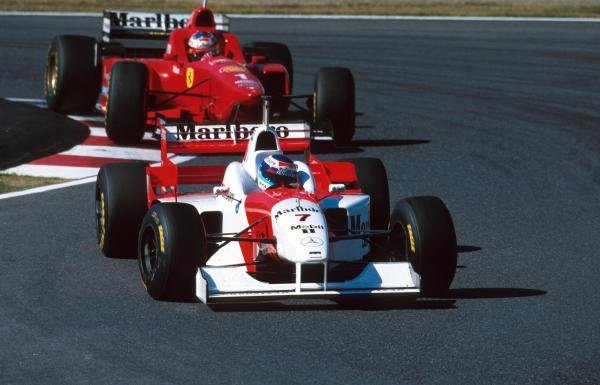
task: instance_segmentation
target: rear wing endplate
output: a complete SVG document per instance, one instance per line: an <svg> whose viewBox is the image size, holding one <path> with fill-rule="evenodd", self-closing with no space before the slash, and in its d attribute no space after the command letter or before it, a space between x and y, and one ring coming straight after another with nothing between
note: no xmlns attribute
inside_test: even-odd
<svg viewBox="0 0 600 385"><path fill-rule="evenodd" d="M190 16L189 14L157 13L110 10L104 10L103 15L102 42L109 42L113 39L134 39L157 40L166 40L172 30L185 27L187 24ZM214 14L214 19L217 30L225 31L229 31L229 19L226 15L220 14Z"/></svg>

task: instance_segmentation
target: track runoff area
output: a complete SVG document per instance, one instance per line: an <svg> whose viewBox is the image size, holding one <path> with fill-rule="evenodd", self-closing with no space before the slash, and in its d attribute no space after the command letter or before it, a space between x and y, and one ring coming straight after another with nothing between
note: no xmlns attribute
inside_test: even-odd
<svg viewBox="0 0 600 385"><path fill-rule="evenodd" d="M28 163L1 171L2 173L40 177L55 177L73 180L64 183L40 187L12 193L0 194L0 199L37 193L95 181L97 173L102 165L115 162L129 162L142 161L151 163L160 162L160 152L158 142L147 133L141 144L135 147L118 146L107 138L103 125L104 119L99 115L69 115L69 117L88 126L90 134L83 142L66 151L34 160ZM412 16L324 15L278 15L256 14L227 14L231 19L283 19L344 20L387 20L446 21L511 22L535 22L558 23L564 22L591 23L600 23L600 18L560 18L526 17L469 17L447 16ZM0 12L0 16L20 16L101 17L102 13L52 12ZM8 100L33 104L45 108L45 101L38 99L8 98ZM176 163L186 162L191 157L176 156L171 159Z"/></svg>

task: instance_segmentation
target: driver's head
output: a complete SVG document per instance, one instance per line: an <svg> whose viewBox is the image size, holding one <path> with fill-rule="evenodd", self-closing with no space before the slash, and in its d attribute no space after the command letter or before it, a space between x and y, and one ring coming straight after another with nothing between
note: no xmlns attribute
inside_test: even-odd
<svg viewBox="0 0 600 385"><path fill-rule="evenodd" d="M297 182L297 168L291 159L284 155L280 154L274 154L266 157L261 163L257 175L257 181L260 188L264 190L273 187L281 185L288 185Z"/></svg>
<svg viewBox="0 0 600 385"><path fill-rule="evenodd" d="M218 54L218 42L216 37L212 33L206 32L196 32L188 39L187 44L187 51L188 57L190 61L195 61L200 60L208 51L214 54Z"/></svg>

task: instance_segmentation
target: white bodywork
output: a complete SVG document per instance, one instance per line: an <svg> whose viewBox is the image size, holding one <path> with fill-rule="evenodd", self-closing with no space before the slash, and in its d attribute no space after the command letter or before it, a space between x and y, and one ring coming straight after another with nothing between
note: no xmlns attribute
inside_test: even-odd
<svg viewBox="0 0 600 385"><path fill-rule="evenodd" d="M233 240L217 250L209 259L204 267L199 268L196 277L196 295L203 303L295 297L332 297L348 294L395 294L418 295L420 291L420 280L409 262L371 262L354 278L340 282L328 282L328 265L341 263L362 261L369 252L369 244L361 238L330 242L330 235L324 211L331 208L346 209L348 219L347 228L357 231L368 231L370 227L369 220L370 204L368 195L341 193L323 199L317 204L310 200L298 198L288 198L277 203L271 208L270 218L276 244L277 256L295 265L295 282L273 284L261 281L249 274L239 242ZM222 213L222 233L236 234L249 226L245 209L245 202L248 195L260 190L256 182L256 168L265 156L281 151L278 143L276 148L255 151L258 132L271 130L263 127L254 132L249 142L243 162L231 162L226 169L222 186L217 187L212 194L184 195L179 197L177 201L192 204L201 213L208 211L218 211ZM315 193L315 182L308 166L304 162L296 161L301 188L310 193ZM307 265L323 266L323 282L302 283L302 267ZM339 189L338 185L329 189Z"/></svg>
<svg viewBox="0 0 600 385"><path fill-rule="evenodd" d="M300 283L270 284L256 280L246 273L245 267L214 268L208 267L201 268L196 277L196 295L203 303L210 303L232 301L246 301L266 299L305 297L331 298L343 295L355 294L384 295L400 294L417 296L420 292L420 279L408 262L374 262L368 264L359 276L349 281L326 283Z"/></svg>

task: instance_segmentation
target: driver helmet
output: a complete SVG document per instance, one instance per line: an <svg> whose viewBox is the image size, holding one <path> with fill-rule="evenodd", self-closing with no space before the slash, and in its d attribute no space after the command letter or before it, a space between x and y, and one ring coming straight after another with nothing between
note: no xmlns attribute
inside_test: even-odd
<svg viewBox="0 0 600 385"><path fill-rule="evenodd" d="M273 154L266 157L261 163L257 174L257 181L260 188L264 190L279 185L288 185L297 182L297 167L290 158L282 154Z"/></svg>
<svg viewBox="0 0 600 385"><path fill-rule="evenodd" d="M187 51L189 60L194 61L200 60L206 53L210 52L214 54L218 54L218 42L216 37L212 33L206 32L196 32L188 39L187 46Z"/></svg>

